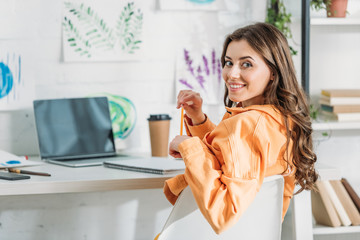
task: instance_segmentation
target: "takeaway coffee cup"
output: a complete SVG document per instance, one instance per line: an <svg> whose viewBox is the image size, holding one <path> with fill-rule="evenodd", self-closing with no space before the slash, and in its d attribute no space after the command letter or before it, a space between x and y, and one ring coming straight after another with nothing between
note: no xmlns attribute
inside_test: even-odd
<svg viewBox="0 0 360 240"><path fill-rule="evenodd" d="M163 157L169 156L168 155L168 149L169 135L170 123L171 117L167 114L159 114L155 115L152 115L148 118L151 144L151 148L152 156Z"/></svg>

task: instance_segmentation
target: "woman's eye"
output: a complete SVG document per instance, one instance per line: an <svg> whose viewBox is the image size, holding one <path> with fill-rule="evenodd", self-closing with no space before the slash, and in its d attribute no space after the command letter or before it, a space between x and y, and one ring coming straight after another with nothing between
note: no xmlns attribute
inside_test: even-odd
<svg viewBox="0 0 360 240"><path fill-rule="evenodd" d="M228 61L225 61L225 66L232 66L232 62Z"/></svg>
<svg viewBox="0 0 360 240"><path fill-rule="evenodd" d="M246 68L247 68L252 66L253 65L249 62L245 62L241 65Z"/></svg>

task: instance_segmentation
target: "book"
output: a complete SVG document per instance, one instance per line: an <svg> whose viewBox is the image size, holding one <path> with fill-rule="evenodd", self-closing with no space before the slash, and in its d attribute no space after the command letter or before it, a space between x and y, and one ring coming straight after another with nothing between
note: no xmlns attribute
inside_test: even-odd
<svg viewBox="0 0 360 240"><path fill-rule="evenodd" d="M321 111L321 115L327 119L328 120L333 120L341 122L353 122L360 121L360 112L344 113L335 113L323 111Z"/></svg>
<svg viewBox="0 0 360 240"><path fill-rule="evenodd" d="M360 104L358 105L333 105L321 104L320 107L321 110L326 112L335 113L345 113L360 112Z"/></svg>
<svg viewBox="0 0 360 240"><path fill-rule="evenodd" d="M180 173L184 173L185 169L185 165L182 159L180 160L168 158L160 157L138 158L134 158L122 160L105 161L103 164L106 167L115 168L123 170L142 172L149 173L159 174Z"/></svg>
<svg viewBox="0 0 360 240"><path fill-rule="evenodd" d="M352 187L346 178L342 178L341 181L349 195L350 195L351 198L358 210L360 213L360 198L359 196Z"/></svg>
<svg viewBox="0 0 360 240"><path fill-rule="evenodd" d="M343 226L349 226L351 225L351 221L344 208L335 192L334 188L331 185L329 181L322 181L322 183L327 192L330 199L336 211Z"/></svg>
<svg viewBox="0 0 360 240"><path fill-rule="evenodd" d="M316 182L316 187L318 191L311 191L311 196L312 212L315 220L317 224L319 224L332 227L337 227L341 226L341 223L339 218L327 192L321 180Z"/></svg>
<svg viewBox="0 0 360 240"><path fill-rule="evenodd" d="M329 97L360 97L360 89L325 89L321 90L321 95Z"/></svg>
<svg viewBox="0 0 360 240"><path fill-rule="evenodd" d="M343 185L341 181L342 180L331 180L330 183L339 199L347 214L353 226L354 225L360 225L360 214L350 196Z"/></svg>
<svg viewBox="0 0 360 240"><path fill-rule="evenodd" d="M330 97L322 95L321 96L319 102L320 104L331 105L360 105L360 97Z"/></svg>

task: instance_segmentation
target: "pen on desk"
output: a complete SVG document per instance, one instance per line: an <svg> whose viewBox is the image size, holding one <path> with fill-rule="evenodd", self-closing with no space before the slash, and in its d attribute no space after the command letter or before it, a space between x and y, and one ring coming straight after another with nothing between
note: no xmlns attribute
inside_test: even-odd
<svg viewBox="0 0 360 240"><path fill-rule="evenodd" d="M11 172L21 174L37 175L42 176L50 176L52 175L48 173L38 172L31 171L25 170L16 169L12 168L8 168L8 171Z"/></svg>
<svg viewBox="0 0 360 240"><path fill-rule="evenodd" d="M184 114L184 109L182 106L181 111L181 122L180 131L180 135L183 135L183 128Z"/></svg>

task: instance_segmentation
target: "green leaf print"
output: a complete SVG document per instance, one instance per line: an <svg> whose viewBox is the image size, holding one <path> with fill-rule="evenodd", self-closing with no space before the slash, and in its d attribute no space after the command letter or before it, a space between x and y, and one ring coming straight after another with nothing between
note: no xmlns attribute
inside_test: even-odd
<svg viewBox="0 0 360 240"><path fill-rule="evenodd" d="M114 51L115 48L121 49L122 53L135 53L142 41L140 40L142 29L143 14L141 13L140 9L134 10L134 2L127 3L119 15L118 20L114 29L109 26L91 7L83 4L78 4L70 2L64 2L66 12L62 23L66 40L70 47L81 56L91 58L94 51L98 52L101 51L105 52L110 51Z"/></svg>

